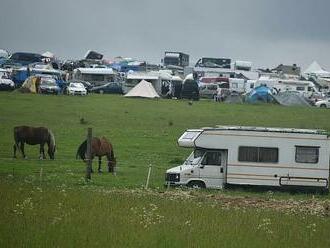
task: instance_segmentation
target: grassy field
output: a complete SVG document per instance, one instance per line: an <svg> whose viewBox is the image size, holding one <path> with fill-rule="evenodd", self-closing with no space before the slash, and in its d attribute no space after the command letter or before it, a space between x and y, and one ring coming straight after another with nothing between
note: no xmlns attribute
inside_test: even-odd
<svg viewBox="0 0 330 248"><path fill-rule="evenodd" d="M1 208L0 247L220 247L285 247L329 247L330 243L328 232L330 225L328 218L305 214L279 213L275 211L266 209L256 209L249 207L229 207L203 197L194 196L193 192L186 195L173 192L159 194L137 190L114 190L95 188L75 188L62 185L55 187L42 187L33 185L29 183L18 183L9 178L0 183L1 188L0 195L2 201Z"/></svg>
<svg viewBox="0 0 330 248"><path fill-rule="evenodd" d="M177 147L176 140L185 129L219 125L244 125L277 127L318 128L330 130L330 115L328 110L312 108L290 108L273 105L229 105L206 101L195 102L191 105L186 101L163 100L127 99L120 96L106 95L91 95L86 97L52 96L9 93L0 93L0 182L2 203L0 209L0 247L29 246L35 247L56 246L62 247L83 246L107 246L112 242L118 247L132 246L197 247L203 246L218 247L220 243L227 247L309 247L313 245L319 247L329 247L330 239L327 234L330 227L330 222L326 211L321 214L291 214L272 208L239 207L227 208L221 203L207 200L209 195L235 197L251 197L259 199L269 199L269 192L254 192L249 190L207 191L192 199L188 197L174 197L178 190L163 193L164 174L166 169L182 162L191 151ZM118 172L116 177L106 172L92 175L92 181L86 184L84 177L85 165L80 161L75 160L76 148L85 139L88 127L92 127L94 136L107 136L113 144L118 163ZM58 148L55 161L38 161L38 147L26 146L27 160L20 158L12 160L13 128L17 125L47 126L52 129L55 135ZM302 194L292 195L288 193L274 192L272 198L297 203L316 199L316 204L327 209L329 196ZM153 166L150 184L153 194L140 190L145 182L149 164ZM80 124L81 117L85 119L88 124Z"/></svg>

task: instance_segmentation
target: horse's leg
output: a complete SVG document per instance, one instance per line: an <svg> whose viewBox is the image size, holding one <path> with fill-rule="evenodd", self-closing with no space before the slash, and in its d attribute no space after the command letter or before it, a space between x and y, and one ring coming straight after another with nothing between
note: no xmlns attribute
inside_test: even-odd
<svg viewBox="0 0 330 248"><path fill-rule="evenodd" d="M24 151L24 142L20 142L20 149L22 153L24 159L25 158L26 159L27 158Z"/></svg>
<svg viewBox="0 0 330 248"><path fill-rule="evenodd" d="M40 146L40 154L39 159L45 159L46 157L44 151L44 143L41 143Z"/></svg>
<svg viewBox="0 0 330 248"><path fill-rule="evenodd" d="M91 173L95 172L93 170L93 162L94 156L92 154L91 161Z"/></svg>
<svg viewBox="0 0 330 248"><path fill-rule="evenodd" d="M102 157L100 156L98 156L98 172L101 173L102 173L101 166Z"/></svg>
<svg viewBox="0 0 330 248"><path fill-rule="evenodd" d="M16 142L13 146L13 149L14 153L13 158L17 158L16 153L18 146L18 145Z"/></svg>
<svg viewBox="0 0 330 248"><path fill-rule="evenodd" d="M110 172L113 173L114 171L113 167L111 154L107 154L107 158L108 162L107 160L108 170L109 174Z"/></svg>

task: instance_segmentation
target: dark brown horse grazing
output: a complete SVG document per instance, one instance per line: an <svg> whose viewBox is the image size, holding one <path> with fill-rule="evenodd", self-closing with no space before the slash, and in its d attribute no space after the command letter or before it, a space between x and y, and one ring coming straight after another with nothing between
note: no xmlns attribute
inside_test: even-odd
<svg viewBox="0 0 330 248"><path fill-rule="evenodd" d="M92 161L96 155L99 159L98 168L98 172L101 173L101 164L102 156L106 156L107 157L108 171L113 173L115 175L116 159L114 156L114 153L112 144L104 137L99 138L95 137L93 137L91 143L91 153L92 151L91 157ZM78 148L76 156L76 158L80 158L85 161L87 154L86 155L87 147L87 140L85 140Z"/></svg>
<svg viewBox="0 0 330 248"><path fill-rule="evenodd" d="M44 159L46 158L44 150L44 146L47 142L48 148L48 154L50 158L50 159L54 159L54 156L56 148L54 135L50 129L43 127L16 126L18 127L14 127L14 137L15 143L13 147L14 151L14 158L16 158L16 149L20 150L24 158L26 158L26 156L24 150L24 143L26 143L30 145L35 145L40 144L40 159Z"/></svg>

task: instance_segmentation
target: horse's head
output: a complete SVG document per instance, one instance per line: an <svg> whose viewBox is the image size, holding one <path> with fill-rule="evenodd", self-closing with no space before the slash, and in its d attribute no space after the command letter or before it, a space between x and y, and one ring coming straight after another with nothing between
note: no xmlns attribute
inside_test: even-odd
<svg viewBox="0 0 330 248"><path fill-rule="evenodd" d="M51 146L51 144L48 148L48 154L50 158L50 159L54 160L55 158L56 145Z"/></svg>
<svg viewBox="0 0 330 248"><path fill-rule="evenodd" d="M112 159L108 161L108 171L114 173L115 171L116 163L116 159L114 156Z"/></svg>
<svg viewBox="0 0 330 248"><path fill-rule="evenodd" d="M110 162L114 168L115 166L116 168L116 157L115 158L114 156Z"/></svg>

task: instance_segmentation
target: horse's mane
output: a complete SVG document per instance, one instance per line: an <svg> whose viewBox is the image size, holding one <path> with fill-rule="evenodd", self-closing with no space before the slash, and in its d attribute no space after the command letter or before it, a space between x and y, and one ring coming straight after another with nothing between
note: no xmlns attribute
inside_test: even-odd
<svg viewBox="0 0 330 248"><path fill-rule="evenodd" d="M78 148L76 155L76 159L80 157L83 160L85 160L85 155L87 148L87 140L85 140L85 142L84 140Z"/></svg>

